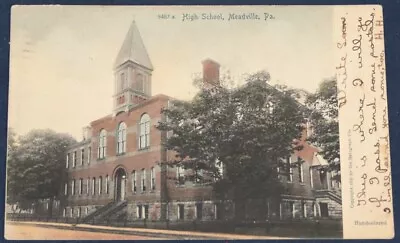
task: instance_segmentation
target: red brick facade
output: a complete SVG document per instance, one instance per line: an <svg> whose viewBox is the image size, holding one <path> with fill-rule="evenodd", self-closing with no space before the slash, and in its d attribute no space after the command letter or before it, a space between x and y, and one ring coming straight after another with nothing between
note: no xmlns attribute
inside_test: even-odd
<svg viewBox="0 0 400 243"><path fill-rule="evenodd" d="M110 202L126 200L128 205L126 211L128 218L150 218L154 220L166 219L175 220L186 219L191 220L201 216L201 220L209 220L223 217L228 218L232 217L235 205L228 202L222 207L219 202L213 200L211 185L198 184L188 181L181 184L176 181L176 168L162 167L158 164L174 154L170 151L166 152L163 148L161 141L165 135L154 126L162 119L161 110L168 105L169 96L158 95L152 97L143 96L141 100L125 98L117 103L113 114L91 122L88 137L83 141L70 149L67 156L68 180L65 186L65 216L81 217ZM281 180L287 190L280 202L250 202L245 208L247 218L256 218L263 214L272 218L304 218L326 216L340 217L340 203L331 200L332 195L325 191L339 187L330 182L329 175L320 170L321 164L315 164L316 148L302 141L304 148L300 151L296 151L291 158L291 162L296 162L299 157L306 162L299 168L293 168L290 176L281 176ZM135 93L150 92L150 88L144 91L136 86L137 73L150 76L152 67L147 68L128 60L116 68L118 74L122 74L135 81L129 81L126 87L123 82L116 91L115 97L125 92ZM204 79L209 83L218 84L219 80L219 64L209 59L203 62ZM141 148L139 140L144 128L147 132L147 125L140 125L142 118L146 113L150 118L148 137L144 137L149 145ZM126 124L126 138L123 152L118 153L118 128L121 123ZM105 131L105 157L100 156L100 131ZM325 215L325 207L331 211L330 215ZM121 111L121 104L128 108ZM128 34L138 32L129 30ZM141 80L149 80L140 76ZM117 77L116 82L122 82Z"/></svg>

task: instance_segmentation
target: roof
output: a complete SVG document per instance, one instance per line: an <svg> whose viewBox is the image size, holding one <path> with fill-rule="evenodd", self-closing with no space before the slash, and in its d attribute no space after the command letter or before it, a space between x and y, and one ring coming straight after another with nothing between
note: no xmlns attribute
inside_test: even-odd
<svg viewBox="0 0 400 243"><path fill-rule="evenodd" d="M153 71L153 67L145 47L143 42L139 31L134 21L132 21L131 25L125 37L124 41L118 54L114 64L114 68L116 68L130 60L135 63L145 67Z"/></svg>

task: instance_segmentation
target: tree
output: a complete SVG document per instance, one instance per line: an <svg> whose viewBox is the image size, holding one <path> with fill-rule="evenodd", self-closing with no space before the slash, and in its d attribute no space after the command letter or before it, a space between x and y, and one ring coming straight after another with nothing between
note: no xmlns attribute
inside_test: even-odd
<svg viewBox="0 0 400 243"><path fill-rule="evenodd" d="M11 168L15 167L15 152L17 148L18 144L18 139L17 135L13 129L12 128L8 128L7 147L7 168ZM12 194L8 194L6 200L8 204L12 206L13 211L17 210L16 209L17 204L18 200L17 195L14 193L10 193ZM11 185L8 185L13 182L9 182L9 175L7 178L7 186L9 190L15 188Z"/></svg>
<svg viewBox="0 0 400 243"><path fill-rule="evenodd" d="M278 89L269 85L269 73L259 72L248 77L246 84L240 87L229 89L222 87L211 90L203 90L191 101L174 101L171 106L162 111L167 118L156 126L162 131L167 131L173 134L164 143L165 148L176 152L176 157L166 162L170 165L180 166L193 171L191 180L199 178L205 180L209 176L217 196L223 199L230 198L237 204L249 198L263 199L279 197L284 189L277 176L277 166L283 166L282 159L291 155L295 149L301 149L301 147L293 143L294 139L299 139L303 128L303 107L293 98L294 94L293 90L287 89Z"/></svg>
<svg viewBox="0 0 400 243"><path fill-rule="evenodd" d="M7 198L12 201L16 201L22 209L28 209L35 202L41 199L49 199L49 214L52 215L52 208L53 200L59 198L62 181L66 174L65 167L65 155L68 147L76 142L70 135L62 134L49 130L34 130L19 138L18 145L14 152L9 155L7 165Z"/></svg>
<svg viewBox="0 0 400 243"><path fill-rule="evenodd" d="M340 171L340 153L339 132L338 111L337 88L337 82L335 78L324 80L319 86L319 87L315 93L309 95L307 99L307 105L311 108L311 112L309 115L311 125L313 128L313 132L309 139L310 142L316 145L320 150L320 154L329 162L329 170L336 171ZM340 180L340 175L337 175L335 179Z"/></svg>

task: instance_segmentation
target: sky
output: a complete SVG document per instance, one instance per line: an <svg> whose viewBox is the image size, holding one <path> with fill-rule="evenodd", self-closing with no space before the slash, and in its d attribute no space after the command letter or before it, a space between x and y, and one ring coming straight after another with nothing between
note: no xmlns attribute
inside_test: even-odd
<svg viewBox="0 0 400 243"><path fill-rule="evenodd" d="M82 136L82 128L94 120L111 114L114 83L113 64L131 23L134 19L154 67L152 78L152 94L164 94L180 99L190 99L197 92L192 83L194 76L202 71L201 61L209 57L221 64L221 73L230 73L238 86L242 83L246 74L264 70L271 74L271 83L279 83L313 92L322 80L334 76L334 47L332 33L332 8L328 6L249 6L213 7L123 6L13 6L11 20L9 114L9 124L18 134L23 135L33 129L44 129L49 128L58 132L68 133L80 140ZM241 14L254 13L260 15L260 20L228 20L230 13ZM202 14L224 15L224 20L201 20ZM196 14L201 18L194 21L182 21L183 14ZM174 15L176 19L159 19L160 14ZM264 22L264 12L275 17Z"/></svg>

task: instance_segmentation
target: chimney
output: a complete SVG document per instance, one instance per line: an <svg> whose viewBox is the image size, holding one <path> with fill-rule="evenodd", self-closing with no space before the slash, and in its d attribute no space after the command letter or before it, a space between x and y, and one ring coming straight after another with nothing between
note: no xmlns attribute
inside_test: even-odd
<svg viewBox="0 0 400 243"><path fill-rule="evenodd" d="M91 138L91 127L89 126L84 126L82 130L83 140L86 140Z"/></svg>
<svg viewBox="0 0 400 243"><path fill-rule="evenodd" d="M207 59L202 62L203 68L203 83L205 87L205 88L219 86L220 84L219 76L220 76L219 70L220 68L220 64L211 59Z"/></svg>

